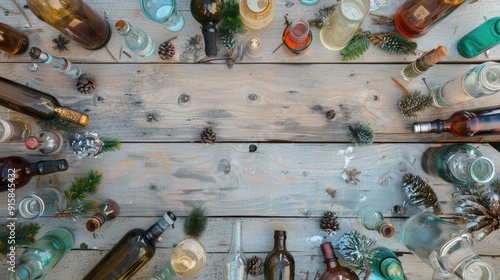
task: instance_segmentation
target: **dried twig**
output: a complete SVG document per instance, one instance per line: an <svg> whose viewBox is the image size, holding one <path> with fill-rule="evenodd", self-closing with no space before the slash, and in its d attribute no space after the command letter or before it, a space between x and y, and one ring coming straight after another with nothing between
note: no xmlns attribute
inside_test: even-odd
<svg viewBox="0 0 500 280"><path fill-rule="evenodd" d="M107 45L106 44L105 48L109 55L117 62L119 61L116 59L116 58L109 49Z"/></svg>
<svg viewBox="0 0 500 280"><path fill-rule="evenodd" d="M29 18L26 13L25 14L23 7L16 1L18 0L12 0L13 3L14 1L14 3L18 8L23 15L26 19L30 27L34 27L33 26Z"/></svg>
<svg viewBox="0 0 500 280"><path fill-rule="evenodd" d="M393 77L391 77L391 78L398 88L400 88L406 96L410 96L411 94L402 84Z"/></svg>
<svg viewBox="0 0 500 280"><path fill-rule="evenodd" d="M395 23L394 18L392 17L381 15L373 13L368 13L372 16L373 16L372 18L376 25L384 25L382 26L390 25L394 25Z"/></svg>
<svg viewBox="0 0 500 280"><path fill-rule="evenodd" d="M119 54L119 60L121 60L122 55L123 47L120 47Z"/></svg>
<svg viewBox="0 0 500 280"><path fill-rule="evenodd" d="M132 56L125 51L122 51L124 55L125 54L128 58L132 58L130 57Z"/></svg>
<svg viewBox="0 0 500 280"><path fill-rule="evenodd" d="M20 12L15 12L2 6L0 6L0 9L2 9L6 11L7 13L11 13L16 15L20 15Z"/></svg>

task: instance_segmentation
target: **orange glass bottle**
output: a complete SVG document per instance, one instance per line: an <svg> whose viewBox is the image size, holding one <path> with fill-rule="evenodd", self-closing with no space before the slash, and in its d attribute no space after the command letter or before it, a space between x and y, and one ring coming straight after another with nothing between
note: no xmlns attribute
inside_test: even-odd
<svg viewBox="0 0 500 280"><path fill-rule="evenodd" d="M327 270L320 276L319 280L359 280L357 274L348 268L340 265L336 256L334 252L332 244L329 242L321 244L321 248L324 258L324 262L326 265Z"/></svg>
<svg viewBox="0 0 500 280"><path fill-rule="evenodd" d="M6 24L0 22L0 50L10 54L14 54L16 55L24 53L28 49L29 45L29 41L27 37L16 29Z"/></svg>
<svg viewBox="0 0 500 280"><path fill-rule="evenodd" d="M425 35L435 24L443 19L465 2L465 0L408 0L400 6L395 15L395 23L398 30L402 35L408 38L417 38Z"/></svg>

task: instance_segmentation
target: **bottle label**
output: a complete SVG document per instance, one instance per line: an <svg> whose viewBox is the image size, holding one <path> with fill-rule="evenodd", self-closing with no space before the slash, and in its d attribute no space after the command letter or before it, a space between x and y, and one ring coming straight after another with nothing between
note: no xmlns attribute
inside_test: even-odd
<svg viewBox="0 0 500 280"><path fill-rule="evenodd" d="M415 11L413 14L415 18L419 19L417 20L422 20L426 18L430 13L425 7L421 6L419 6Z"/></svg>
<svg viewBox="0 0 500 280"><path fill-rule="evenodd" d="M440 94L440 99L448 105L452 105L462 103L473 99L473 97L467 94L463 86L463 75L447 82L442 88Z"/></svg>
<svg viewBox="0 0 500 280"><path fill-rule="evenodd" d="M148 42L146 47L141 51L136 52L136 54L143 57L149 55L152 50L152 48L154 48L153 42L150 36L148 36Z"/></svg>

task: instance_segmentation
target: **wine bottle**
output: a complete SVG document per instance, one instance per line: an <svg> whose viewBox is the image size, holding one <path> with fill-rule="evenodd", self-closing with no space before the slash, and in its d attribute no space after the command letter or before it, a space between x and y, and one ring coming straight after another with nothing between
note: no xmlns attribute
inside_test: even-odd
<svg viewBox="0 0 500 280"><path fill-rule="evenodd" d="M62 171L66 171L68 168L68 162L64 159L49 161L40 161L32 164L22 157L13 156L9 157L0 158L0 192L6 191L13 188L18 189L26 185L34 175L42 175Z"/></svg>
<svg viewBox="0 0 500 280"><path fill-rule="evenodd" d="M274 234L274 247L272 251L266 256L264 267L264 276L265 280L291 280L295 279L295 262L293 257L290 253L286 248L286 231L276 230Z"/></svg>
<svg viewBox="0 0 500 280"><path fill-rule="evenodd" d="M27 36L23 34L13 27L6 24L0 22L0 50L9 54L17 55L22 54L28 49L29 45L29 40Z"/></svg>
<svg viewBox="0 0 500 280"><path fill-rule="evenodd" d="M59 190L54 188L43 188L38 191L34 194L29 195L20 200L18 209L21 216L26 219L30 220L35 219L45 214L55 214L57 211L57 207L61 204L62 200L62 196Z"/></svg>
<svg viewBox="0 0 500 280"><path fill-rule="evenodd" d="M377 276L381 277L381 279L396 280L403 280L407 279L405 275L401 263L397 257L395 253L388 249L383 247L374 248L370 253L372 257L370 258L371 266L373 273Z"/></svg>
<svg viewBox="0 0 500 280"><path fill-rule="evenodd" d="M0 76L0 105L36 118L47 120L59 119L77 124L81 126L87 126L89 119L88 115L79 112L68 108L62 107L54 96L44 93L40 91L6 79Z"/></svg>
<svg viewBox="0 0 500 280"><path fill-rule="evenodd" d="M138 55L142 57L147 57L151 55L154 51L155 45L150 36L145 32L141 29L134 29L129 23L124 20L118 20L115 25L116 28L119 34L124 37L125 43L130 50L134 52Z"/></svg>
<svg viewBox="0 0 500 280"><path fill-rule="evenodd" d="M484 108L472 110L464 110L456 112L447 119L445 120L437 120L429 122L412 123L412 129L414 133L426 133L431 132L436 133L449 132L458 137L462 137L483 136L495 134L500 134L500 107L492 107L488 108Z"/></svg>
<svg viewBox="0 0 500 280"><path fill-rule="evenodd" d="M24 143L26 148L32 150L38 149L41 153L46 154L52 154L57 153L62 150L66 143L61 133L56 130L48 129L44 129L39 131L37 137L33 136L30 136L26 138Z"/></svg>
<svg viewBox="0 0 500 280"><path fill-rule="evenodd" d="M30 125L25 123L21 121L8 120L0 119L0 143L5 142L22 142L30 133L31 129Z"/></svg>
<svg viewBox="0 0 500 280"><path fill-rule="evenodd" d="M221 19L224 13L225 9L225 4L224 0L191 0L190 5L191 14L192 14L195 20L202 24L202 33L204 37L205 47L205 52L208 57L213 57L217 55L217 51L216 38L217 32L216 25Z"/></svg>
<svg viewBox="0 0 500 280"><path fill-rule="evenodd" d="M227 255L223 261L223 280L246 280L248 277L247 259L244 254L241 244L242 234L242 221L232 221L232 235L231 240L230 249Z"/></svg>
<svg viewBox="0 0 500 280"><path fill-rule="evenodd" d="M326 264L327 270L321 274L319 280L359 280L359 278L355 272L348 268L340 265L336 256L334 252L332 244L329 242L321 244L321 250L323 254L324 258L324 263Z"/></svg>
<svg viewBox="0 0 500 280"><path fill-rule="evenodd" d="M176 217L172 212L168 211L160 220L151 226L148 230L138 229L134 229L125 234L118 242L94 267L82 280L119 280L128 279L144 266L154 255L156 247L155 243L157 238L168 228L174 224Z"/></svg>
<svg viewBox="0 0 500 280"><path fill-rule="evenodd" d="M393 225L383 219L383 215L377 210L371 207L372 206L364 205L358 212L358 219L365 228L369 230L374 230L378 232L382 236L388 238L392 237L395 232Z"/></svg>
<svg viewBox="0 0 500 280"><path fill-rule="evenodd" d="M57 71L62 73L74 79L76 79L83 73L77 65L73 64L66 59L61 57L53 56L40 50L40 49L36 47L32 47L29 52L30 57L34 59L38 59L45 64L49 65Z"/></svg>
<svg viewBox="0 0 500 280"><path fill-rule="evenodd" d="M49 231L42 237L36 241L23 252L19 258L19 264L15 267L15 271L10 271L8 280L29 280L40 279L46 276L57 264L63 257L69 253L75 242L73 233L68 228L60 227Z"/></svg>
<svg viewBox="0 0 500 280"><path fill-rule="evenodd" d="M105 46L111 37L111 33L110 28L107 22L87 5L80 0L27 0L28 7L38 18L55 28L67 36L75 40L85 48L91 50L99 49Z"/></svg>
<svg viewBox="0 0 500 280"><path fill-rule="evenodd" d="M118 204L114 200L108 199L104 199L97 205L97 209L100 211L96 213L86 222L86 229L91 232L98 230L106 221L110 221L114 219L118 216L120 212L120 208Z"/></svg>

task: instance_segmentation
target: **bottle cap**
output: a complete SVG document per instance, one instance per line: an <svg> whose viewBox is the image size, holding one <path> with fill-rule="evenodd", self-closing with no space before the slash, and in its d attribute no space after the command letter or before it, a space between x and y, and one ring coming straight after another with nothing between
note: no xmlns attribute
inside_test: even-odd
<svg viewBox="0 0 500 280"><path fill-rule="evenodd" d="M86 225L86 229L91 232L93 232L100 228L100 227L105 221L104 217L100 214L96 214L87 221Z"/></svg>
<svg viewBox="0 0 500 280"><path fill-rule="evenodd" d="M33 48L30 48L29 53L30 57L36 59L38 59L40 56L42 52L39 48L35 47L31 47Z"/></svg>
<svg viewBox="0 0 500 280"><path fill-rule="evenodd" d="M395 232L393 225L387 222L380 227L379 232L383 237L389 238L393 236Z"/></svg>
<svg viewBox="0 0 500 280"><path fill-rule="evenodd" d="M431 130L431 124L429 123L413 123L412 125L412 129L413 133L423 133L430 132Z"/></svg>
<svg viewBox="0 0 500 280"><path fill-rule="evenodd" d="M334 252L331 242L326 242L322 244L321 245L321 250L323 254L326 263L327 262L331 260L336 260L337 258Z"/></svg>
<svg viewBox="0 0 500 280"><path fill-rule="evenodd" d="M34 150L38 148L39 144L39 142L37 138L33 136L30 136L26 138L24 142L27 149Z"/></svg>
<svg viewBox="0 0 500 280"><path fill-rule="evenodd" d="M158 223L163 229L167 229L170 226L174 227L173 226L176 220L176 216L170 211L168 211L168 212L164 214L160 220L159 219Z"/></svg>

